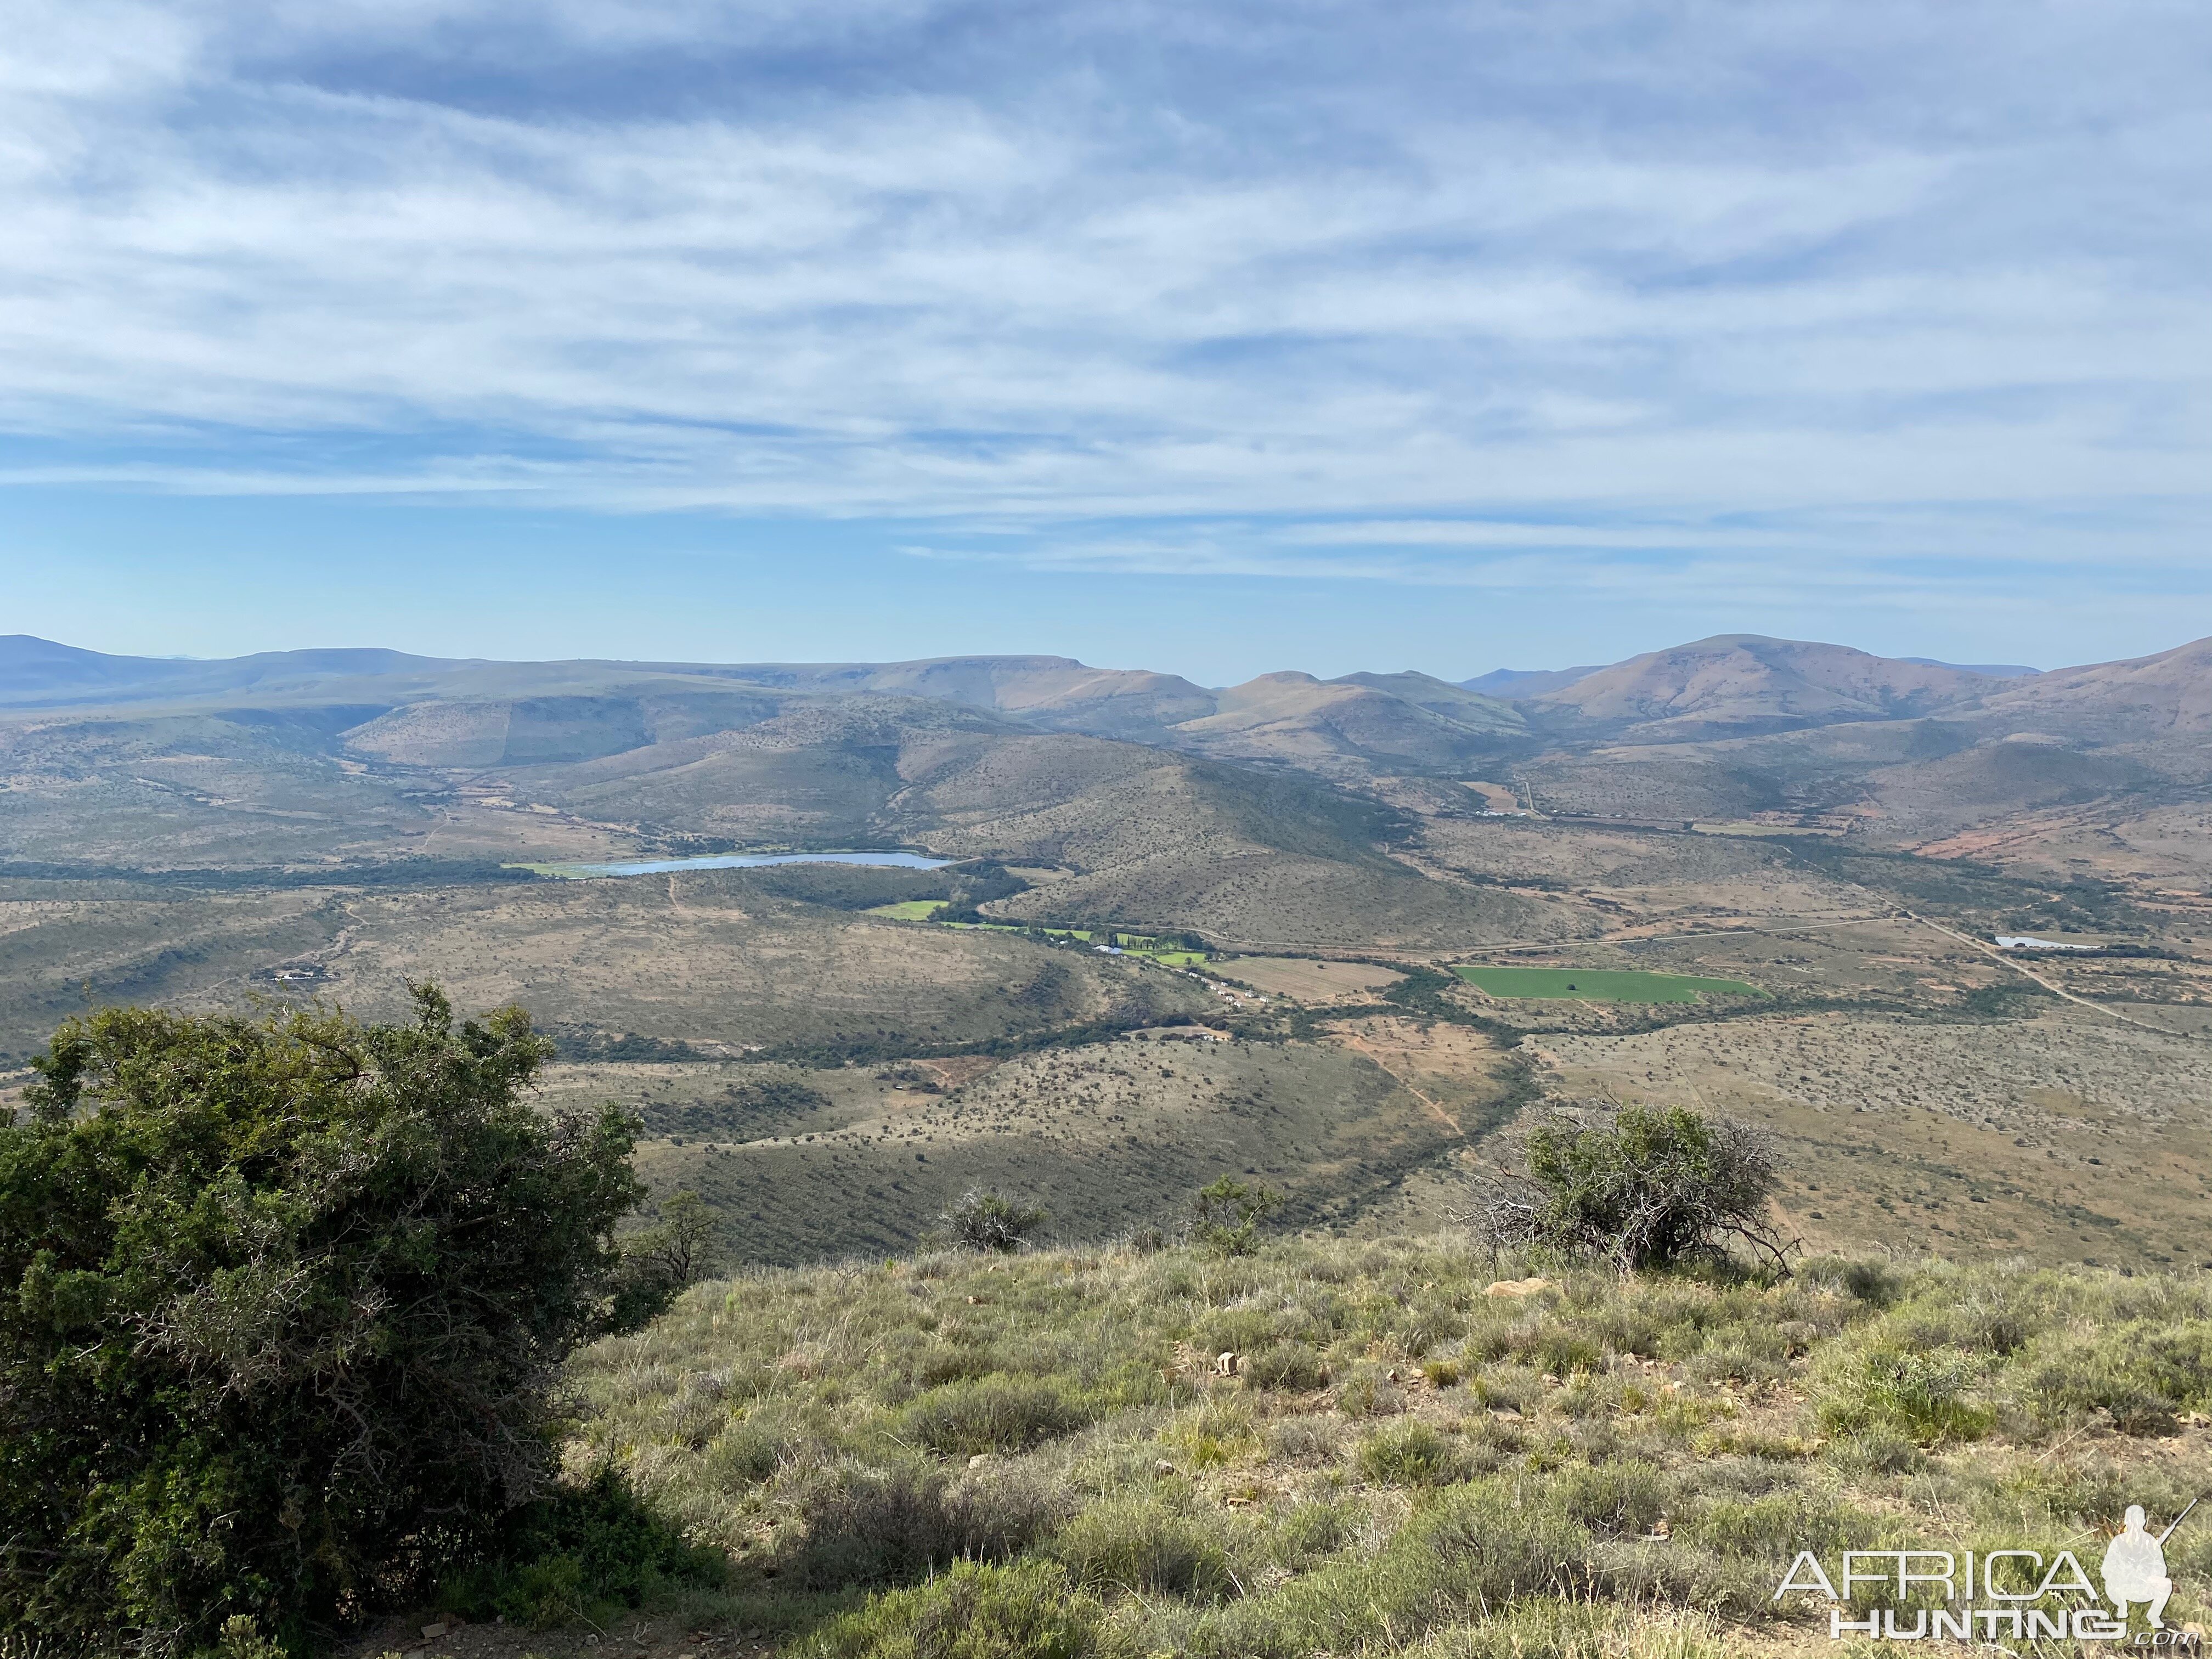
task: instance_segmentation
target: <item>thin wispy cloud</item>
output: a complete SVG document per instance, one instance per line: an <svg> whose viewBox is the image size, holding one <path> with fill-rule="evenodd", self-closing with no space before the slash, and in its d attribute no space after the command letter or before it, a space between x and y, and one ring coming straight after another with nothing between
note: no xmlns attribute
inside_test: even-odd
<svg viewBox="0 0 2212 1659"><path fill-rule="evenodd" d="M18 1L0 45L1 482L77 481L194 493L505 497L599 511L826 515L938 525L905 544L939 556L1158 572L1356 574L1417 582L1630 582L1911 580L1916 564L2095 558L2140 572L2184 568L2202 546L2212 422L2212 325L2200 295L2212 231L2202 179L2212 13L2180 4L1441 4L586 3Z"/></svg>

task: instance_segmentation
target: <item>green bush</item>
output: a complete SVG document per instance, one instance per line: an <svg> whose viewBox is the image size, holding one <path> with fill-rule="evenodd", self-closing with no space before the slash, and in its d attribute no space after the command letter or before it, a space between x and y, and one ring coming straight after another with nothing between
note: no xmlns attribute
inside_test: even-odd
<svg viewBox="0 0 2212 1659"><path fill-rule="evenodd" d="M1195 1200L1192 1240L1219 1256L1246 1256L1255 1251L1260 1225L1282 1208L1282 1196L1263 1184L1248 1184L1224 1175L1201 1188Z"/></svg>
<svg viewBox="0 0 2212 1659"><path fill-rule="evenodd" d="M1008 1254L1020 1250L1030 1235L1043 1225L1048 1216L1042 1208L1020 1201L991 1188L974 1188L965 1192L938 1218L936 1234L957 1246L981 1252Z"/></svg>
<svg viewBox="0 0 2212 1659"><path fill-rule="evenodd" d="M1062 1530L1052 1551L1085 1588L1094 1590L1116 1589L1212 1598L1227 1593L1232 1585L1227 1557L1216 1535L1218 1528L1203 1525L1156 1497L1141 1495L1105 1500L1085 1510Z"/></svg>
<svg viewBox="0 0 2212 1659"><path fill-rule="evenodd" d="M964 1561L923 1587L879 1594L860 1609L828 1622L799 1650L810 1659L1090 1659L1099 1649L1100 1612L1096 1602L1073 1590L1063 1571L1049 1563L1026 1561L1005 1567Z"/></svg>
<svg viewBox="0 0 2212 1659"><path fill-rule="evenodd" d="M1243 1361L1243 1373L1249 1387L1289 1391L1311 1391L1327 1385L1328 1372L1320 1354L1303 1342L1283 1342L1268 1345L1249 1355Z"/></svg>
<svg viewBox="0 0 2212 1659"><path fill-rule="evenodd" d="M252 1021L122 1009L68 1023L38 1061L27 1123L0 1126L0 1406L8 1436L0 1468L0 1627L89 1650L128 1642L153 1655L204 1650L235 1615L283 1636L420 1587L424 1570L487 1548L503 1517L546 1489L560 1365L573 1346L607 1328L623 1285L614 1225L641 1196L628 1163L635 1122L611 1106L591 1116L545 1113L522 1096L550 1050L517 1008L455 1028L445 998L423 986L411 1024L368 1027L325 1011Z"/></svg>
<svg viewBox="0 0 2212 1659"><path fill-rule="evenodd" d="M1496 1248L1539 1249L1607 1261L1622 1272L1718 1257L1731 1241L1746 1244L1778 1267L1783 1263L1784 1243L1769 1219L1770 1203L1778 1179L1771 1146L1759 1131L1723 1120L1710 1120L1686 1109L1629 1107L1607 1125L1589 1126L1561 1117L1540 1124L1528 1139L1526 1165L1534 1192L1494 1191L1478 1212L1478 1222Z"/></svg>
<svg viewBox="0 0 2212 1659"><path fill-rule="evenodd" d="M1926 1465L1927 1458L1913 1437L1878 1424L1833 1441L1826 1449L1826 1459L1841 1471L1861 1476L1887 1476L1915 1473Z"/></svg>
<svg viewBox="0 0 2212 1659"><path fill-rule="evenodd" d="M1416 1486L1444 1486L1460 1479L1467 1473L1467 1461L1461 1449L1449 1437L1417 1419L1382 1429L1362 1442L1357 1455L1357 1465L1364 1478L1376 1485Z"/></svg>
<svg viewBox="0 0 2212 1659"><path fill-rule="evenodd" d="M2109 1328L2090 1340L2071 1338L2036 1358L2025 1382L2025 1399L2037 1415L2053 1424L2069 1424L2094 1411L2104 1410L2120 1431L2135 1436L2172 1433L2179 1411L2212 1405L2212 1323L2198 1318L2172 1322L2136 1319Z"/></svg>
<svg viewBox="0 0 2212 1659"><path fill-rule="evenodd" d="M1820 1420L1832 1432L1850 1433L1872 1426L1887 1426L1904 1432L1922 1444L1979 1439L1995 1422L1995 1410L1972 1394L1984 1374L1984 1361L1965 1351L1947 1348L1921 1352L1881 1347L1861 1356L1855 1369L1845 1370L1820 1402Z"/></svg>
<svg viewBox="0 0 2212 1659"><path fill-rule="evenodd" d="M1338 1389L1336 1398L1337 1408L1346 1416L1353 1419L1390 1416L1405 1409L1405 1394L1374 1365L1363 1365Z"/></svg>
<svg viewBox="0 0 2212 1659"><path fill-rule="evenodd" d="M934 1388L916 1397L901 1414L904 1437L944 1455L969 1455L992 1451L1020 1451L1073 1431L1090 1420L1091 1413L1057 1387L1048 1382L994 1376Z"/></svg>
<svg viewBox="0 0 2212 1659"><path fill-rule="evenodd" d="M780 1423L756 1413L726 1421L704 1448L703 1467L719 1482L749 1484L762 1481L771 1476L790 1450L793 1436Z"/></svg>
<svg viewBox="0 0 2212 1659"><path fill-rule="evenodd" d="M1573 1466L1559 1473L1554 1490L1564 1513L1602 1538L1648 1534L1665 1511L1665 1486L1660 1470L1650 1463L1625 1460L1596 1466Z"/></svg>
<svg viewBox="0 0 2212 1659"><path fill-rule="evenodd" d="M1527 1502L1510 1480L1496 1477L1444 1489L1373 1555L1328 1560L1269 1596L1234 1603L1220 1614L1204 1650L1217 1654L1301 1659L1313 1653L1395 1650L1437 1628L1534 1595L1584 1598L1592 1585L1588 1534L1555 1512Z"/></svg>
<svg viewBox="0 0 2212 1659"><path fill-rule="evenodd" d="M637 1500L608 1468L580 1486L564 1486L513 1514L505 1524L495 1559L446 1577L437 1589L439 1607L480 1621L496 1617L541 1628L581 1620L605 1626L621 1608L639 1607L655 1590L666 1584L717 1585L726 1577L726 1562L718 1553L691 1544Z"/></svg>

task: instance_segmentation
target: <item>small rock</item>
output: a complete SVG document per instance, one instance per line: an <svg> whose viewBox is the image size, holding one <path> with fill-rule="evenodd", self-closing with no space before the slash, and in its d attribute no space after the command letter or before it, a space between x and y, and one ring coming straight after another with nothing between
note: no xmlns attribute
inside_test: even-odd
<svg viewBox="0 0 2212 1659"><path fill-rule="evenodd" d="M975 1454L969 1459L967 1467L972 1469L983 1466L993 1461L993 1455L988 1452Z"/></svg>
<svg viewBox="0 0 2212 1659"><path fill-rule="evenodd" d="M1165 1478L1174 1476L1177 1472L1176 1468L1169 1460L1162 1459L1156 1462L1153 1472L1156 1478Z"/></svg>
<svg viewBox="0 0 2212 1659"><path fill-rule="evenodd" d="M1548 1388L1556 1388L1561 1386L1561 1379L1556 1374L1546 1373L1541 1376L1542 1384Z"/></svg>
<svg viewBox="0 0 2212 1659"><path fill-rule="evenodd" d="M1517 1410L1511 1408L1492 1408L1491 1414L1495 1419L1508 1422L1517 1422L1522 1420L1522 1414Z"/></svg>
<svg viewBox="0 0 2212 1659"><path fill-rule="evenodd" d="M422 1626L422 1637L427 1641L434 1640L446 1634L449 1626L442 1621Z"/></svg>

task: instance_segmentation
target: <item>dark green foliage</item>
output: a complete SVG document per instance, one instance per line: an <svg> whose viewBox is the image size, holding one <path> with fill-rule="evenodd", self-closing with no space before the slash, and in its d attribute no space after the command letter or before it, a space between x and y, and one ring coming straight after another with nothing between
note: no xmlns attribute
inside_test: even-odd
<svg viewBox="0 0 2212 1659"><path fill-rule="evenodd" d="M563 1060L629 1063L663 1063L692 1061L701 1057L689 1043L630 1033L609 1032L586 1027L557 1027L550 1033L556 1056Z"/></svg>
<svg viewBox="0 0 2212 1659"><path fill-rule="evenodd" d="M611 1325L629 1329L642 1324L668 1306L683 1291L708 1274L716 1259L713 1243L721 1213L694 1191L681 1188L659 1203L656 1223L622 1237L623 1267L616 1280Z"/></svg>
<svg viewBox="0 0 2212 1659"><path fill-rule="evenodd" d="M772 1070L745 1076L725 1085L714 1096L694 1101L647 1102L641 1108L645 1130L653 1136L679 1136L708 1139L744 1139L777 1133L831 1103L828 1095L797 1078Z"/></svg>
<svg viewBox="0 0 2212 1659"><path fill-rule="evenodd" d="M1996 1020L2024 1018L2021 1005L2054 1000L2054 994L2043 986L2023 977L2008 975L1996 982L1974 988L1960 999L1961 1011L1976 1018Z"/></svg>
<svg viewBox="0 0 2212 1659"><path fill-rule="evenodd" d="M810 1659L1086 1659L1099 1650L1100 1613L1097 1602L1073 1591L1064 1572L1052 1564L1028 1561L1004 1567L964 1561L923 1587L879 1595L861 1609L826 1624L800 1651Z"/></svg>
<svg viewBox="0 0 2212 1659"><path fill-rule="evenodd" d="M1042 1208L1009 1197L992 1188L969 1188L939 1217L937 1231L949 1242L966 1249L984 1252L1012 1253L1021 1249L1030 1235L1042 1226L1048 1216Z"/></svg>
<svg viewBox="0 0 2212 1659"><path fill-rule="evenodd" d="M719 878L738 889L836 909L864 910L907 900L943 900L948 907L936 919L973 921L981 919L976 907L1025 890L1029 884L994 861L978 860L936 870L847 865L799 863L732 870Z"/></svg>
<svg viewBox="0 0 2212 1659"><path fill-rule="evenodd" d="M620 1261L612 1231L640 1194L627 1162L635 1124L618 1110L547 1117L520 1097L548 1053L519 1008L456 1027L443 996L421 987L412 1024L366 1027L324 1010L254 1021L119 1009L69 1023L39 1061L29 1122L0 1128L0 1626L88 1648L128 1638L154 1656L204 1649L235 1613L281 1633L349 1613L486 1545L501 1519L546 1489L558 1370L573 1346L607 1328Z"/></svg>
<svg viewBox="0 0 2212 1659"><path fill-rule="evenodd" d="M1256 1249L1260 1224L1283 1207L1282 1196L1261 1182L1249 1185L1225 1174L1200 1190L1194 1204L1193 1240L1221 1256L1249 1255Z"/></svg>
<svg viewBox="0 0 2212 1659"><path fill-rule="evenodd" d="M586 1620L603 1626L618 1609L637 1607L660 1588L676 1584L718 1585L726 1577L726 1560L717 1552L691 1543L639 1502L609 1467L580 1486L564 1486L513 1512L501 1528L492 1560L441 1579L435 1602L442 1609L479 1621L497 1618L539 1627Z"/></svg>
<svg viewBox="0 0 2212 1659"><path fill-rule="evenodd" d="M1595 1466L1577 1466L1563 1472L1556 1492L1561 1509L1571 1518L1601 1538L1647 1534L1664 1512L1664 1483L1659 1468L1648 1462L1620 1460Z"/></svg>
<svg viewBox="0 0 2212 1659"><path fill-rule="evenodd" d="M1653 1109L1632 1106L1620 1112L1609 1125L1589 1126L1562 1117L1540 1123L1528 1139L1526 1165L1534 1194L1494 1193L1475 1218L1495 1246L1547 1249L1566 1255L1604 1259L1624 1273L1721 1255L1730 1241L1747 1243L1779 1267L1785 1247L1768 1218L1778 1177L1773 1154L1765 1136L1742 1125L1708 1119L1686 1109Z"/></svg>

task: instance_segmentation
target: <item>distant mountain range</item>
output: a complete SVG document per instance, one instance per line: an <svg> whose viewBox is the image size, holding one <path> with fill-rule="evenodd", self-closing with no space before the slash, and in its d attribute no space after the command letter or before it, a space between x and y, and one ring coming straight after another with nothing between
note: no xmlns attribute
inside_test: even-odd
<svg viewBox="0 0 2212 1659"><path fill-rule="evenodd" d="M1606 665L1538 672L1500 671L1456 684L1419 672L1356 673L1328 679L1288 671L1213 690L1169 672L1097 668L1057 655L963 657L892 663L501 662L429 658L379 649L290 651L209 661L106 655L26 635L0 636L0 708L17 713L191 708L330 708L368 749L447 766L584 760L668 737L743 729L788 706L765 697L917 699L982 712L1021 728L1074 733L1338 775L1455 773L1488 760L1595 744L1708 743L1849 726L1937 719L1974 735L2042 732L2071 743L2155 743L2212 725L2212 641L2130 661L2055 671L1884 658L1838 645L1725 634Z"/></svg>

